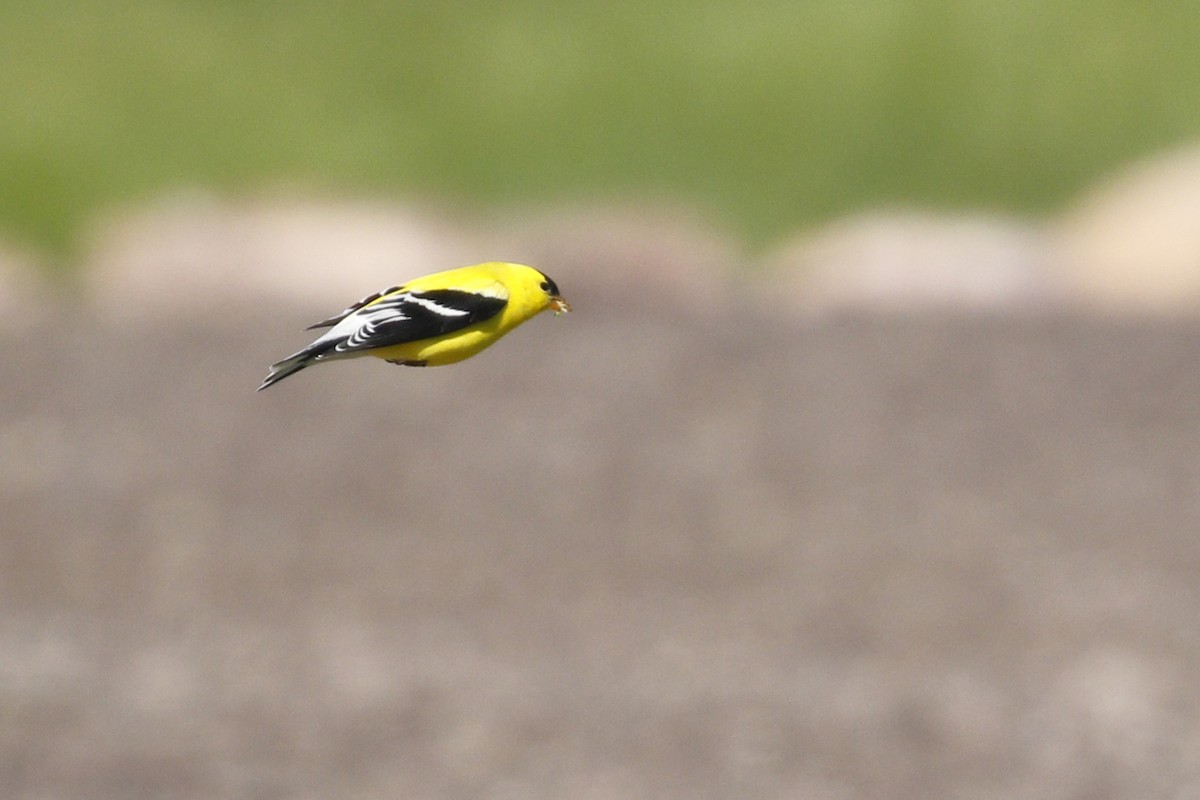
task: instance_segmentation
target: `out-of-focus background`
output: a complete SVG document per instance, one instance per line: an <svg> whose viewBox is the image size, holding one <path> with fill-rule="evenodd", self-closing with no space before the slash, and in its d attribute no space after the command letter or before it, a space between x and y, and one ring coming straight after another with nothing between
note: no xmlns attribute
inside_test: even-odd
<svg viewBox="0 0 1200 800"><path fill-rule="evenodd" d="M1190 798L1200 794L1200 142L1200 8L1188 3L778 2L543 3L107 2L46 0L0 4L0 772L3 798L932 798ZM576 313L534 320L478 359L441 371L356 362L319 367L256 396L266 366L309 341L301 328L371 291L426 271L489 259L528 260L556 278Z"/></svg>

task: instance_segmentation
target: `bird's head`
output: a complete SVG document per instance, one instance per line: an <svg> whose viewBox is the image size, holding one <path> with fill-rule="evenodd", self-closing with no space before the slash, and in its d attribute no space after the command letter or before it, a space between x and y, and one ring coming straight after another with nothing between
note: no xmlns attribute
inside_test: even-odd
<svg viewBox="0 0 1200 800"><path fill-rule="evenodd" d="M543 279L540 284L540 288L546 293L549 299L548 307L556 315L570 312L570 305L562 296L557 286L554 281L543 273L541 273Z"/></svg>

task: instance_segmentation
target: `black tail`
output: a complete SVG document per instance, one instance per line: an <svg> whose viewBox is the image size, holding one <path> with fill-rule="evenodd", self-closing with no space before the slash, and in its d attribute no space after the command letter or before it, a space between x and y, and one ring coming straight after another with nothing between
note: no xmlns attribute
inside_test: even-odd
<svg viewBox="0 0 1200 800"><path fill-rule="evenodd" d="M269 373L256 391L260 391L307 367L312 361L313 356L305 351L301 352L272 365Z"/></svg>
<svg viewBox="0 0 1200 800"><path fill-rule="evenodd" d="M344 340L344 336L334 339L322 337L305 348L282 360L271 365L269 373L256 391L260 391L305 368L315 362L325 360L329 358L341 358L347 356L337 352L337 345Z"/></svg>

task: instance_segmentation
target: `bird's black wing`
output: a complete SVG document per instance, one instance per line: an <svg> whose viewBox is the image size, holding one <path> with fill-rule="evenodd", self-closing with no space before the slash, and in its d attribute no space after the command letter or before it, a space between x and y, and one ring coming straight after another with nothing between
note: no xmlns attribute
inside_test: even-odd
<svg viewBox="0 0 1200 800"><path fill-rule="evenodd" d="M333 350L338 353L388 347L447 334L491 318L500 312L507 304L507 298L480 293L448 289L439 289L414 292L400 292L390 295L383 294L350 312L321 339L332 340Z"/></svg>
<svg viewBox="0 0 1200 800"><path fill-rule="evenodd" d="M335 325L356 311L384 296L400 290L400 286L393 286L374 293L363 298L337 314L307 327L306 330L311 330L326 327L330 327Z"/></svg>

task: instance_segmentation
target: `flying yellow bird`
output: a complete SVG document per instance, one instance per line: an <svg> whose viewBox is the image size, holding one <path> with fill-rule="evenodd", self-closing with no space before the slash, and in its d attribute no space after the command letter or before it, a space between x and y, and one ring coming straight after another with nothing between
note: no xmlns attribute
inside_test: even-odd
<svg viewBox="0 0 1200 800"><path fill-rule="evenodd" d="M557 315L571 310L554 281L533 267L511 263L489 262L431 274L365 297L338 314L313 325L307 329L331 328L305 348L272 365L259 391L312 364L367 355L405 366L436 366L459 362L485 349L515 327L548 308Z"/></svg>

